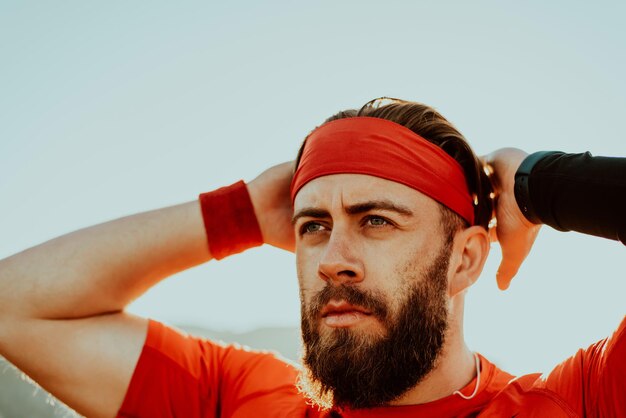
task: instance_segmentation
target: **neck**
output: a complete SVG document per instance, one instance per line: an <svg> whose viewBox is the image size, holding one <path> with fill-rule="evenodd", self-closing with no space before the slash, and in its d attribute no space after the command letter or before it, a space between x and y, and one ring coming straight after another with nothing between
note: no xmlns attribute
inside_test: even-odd
<svg viewBox="0 0 626 418"><path fill-rule="evenodd" d="M446 341L435 367L423 380L400 397L391 403L391 405L403 405L422 404L446 397L468 385L476 376L475 357L466 345L464 341L462 323L463 302L451 310L449 329L446 335Z"/></svg>

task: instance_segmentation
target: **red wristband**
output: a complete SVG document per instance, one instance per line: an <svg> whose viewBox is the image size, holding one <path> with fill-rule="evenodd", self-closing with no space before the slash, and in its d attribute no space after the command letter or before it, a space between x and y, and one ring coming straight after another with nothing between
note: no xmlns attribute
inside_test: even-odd
<svg viewBox="0 0 626 418"><path fill-rule="evenodd" d="M199 199L210 251L214 258L220 260L230 255L239 253L249 248L263 245L263 238L246 185L242 180L230 186L223 187L214 191L200 194Z"/></svg>

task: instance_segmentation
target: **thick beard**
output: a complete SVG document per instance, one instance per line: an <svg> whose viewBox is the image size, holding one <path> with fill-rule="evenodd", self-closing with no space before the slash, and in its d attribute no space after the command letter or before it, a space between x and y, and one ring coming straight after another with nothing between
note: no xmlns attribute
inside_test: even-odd
<svg viewBox="0 0 626 418"><path fill-rule="evenodd" d="M445 335L448 326L446 293L447 283L447 272L450 250L446 245L421 277L408 276L403 279L408 285L408 296L402 304L395 318L391 318L383 296L345 285L335 286L327 285L306 307L303 301L301 323L304 346L303 363L304 369L300 377L299 387L312 402L324 408L334 407L356 409L383 406L398 398L420 382L435 368L444 343ZM331 299L344 299L349 303L367 308L386 327L386 335L378 336L355 332L348 329L335 329L324 335L320 334L318 326L319 312Z"/></svg>

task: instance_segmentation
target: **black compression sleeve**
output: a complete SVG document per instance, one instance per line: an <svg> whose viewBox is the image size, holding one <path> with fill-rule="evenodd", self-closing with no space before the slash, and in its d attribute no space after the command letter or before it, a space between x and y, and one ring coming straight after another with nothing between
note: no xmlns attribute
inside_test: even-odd
<svg viewBox="0 0 626 418"><path fill-rule="evenodd" d="M528 178L528 194L536 215L541 222L561 231L575 231L620 241L626 245L626 158L602 157L594 157L590 153L570 154L555 152L546 155L534 164Z"/></svg>

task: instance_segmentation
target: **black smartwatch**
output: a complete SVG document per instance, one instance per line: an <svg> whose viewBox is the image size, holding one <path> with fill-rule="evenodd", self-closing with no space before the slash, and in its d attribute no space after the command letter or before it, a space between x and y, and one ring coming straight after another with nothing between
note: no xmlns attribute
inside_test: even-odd
<svg viewBox="0 0 626 418"><path fill-rule="evenodd" d="M529 155L525 158L518 169L515 174L514 191L515 198L519 208L526 218L531 222L535 224L540 224L542 223L535 211L530 198L529 183L529 177L536 163L545 157L556 152L557 151L540 151Z"/></svg>

